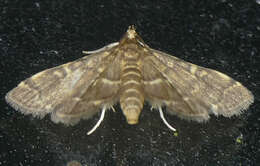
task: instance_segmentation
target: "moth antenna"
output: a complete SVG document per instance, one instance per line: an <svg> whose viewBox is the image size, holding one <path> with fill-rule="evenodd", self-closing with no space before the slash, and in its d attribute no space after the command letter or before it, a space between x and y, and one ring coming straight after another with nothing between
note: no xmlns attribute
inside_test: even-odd
<svg viewBox="0 0 260 166"><path fill-rule="evenodd" d="M88 135L92 134L100 125L103 120L105 115L106 107L104 106L102 110L102 112L100 118L96 124L87 134Z"/></svg>
<svg viewBox="0 0 260 166"><path fill-rule="evenodd" d="M164 117L164 115L161 107L157 108L159 109L161 119L162 119L165 124L170 130L175 131L177 130L169 124Z"/></svg>
<svg viewBox="0 0 260 166"><path fill-rule="evenodd" d="M112 43L101 48L96 50L90 51L82 51L83 54L92 54L101 52L109 48L111 48L118 45L119 43L120 42L116 42Z"/></svg>

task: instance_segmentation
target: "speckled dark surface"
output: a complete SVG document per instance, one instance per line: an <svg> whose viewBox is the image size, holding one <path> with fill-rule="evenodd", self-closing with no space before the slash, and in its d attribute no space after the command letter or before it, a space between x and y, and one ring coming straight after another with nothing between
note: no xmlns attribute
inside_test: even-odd
<svg viewBox="0 0 260 166"><path fill-rule="evenodd" d="M260 85L260 59L258 42L260 42L260 4L258 0L253 1L235 0L199 1L195 0L185 1L166 0L162 1L101 1L82 0L78 1L66 0L25 1L13 0L0 0L0 70L1 86L0 137L0 166L65 166L67 162L75 160L87 166L104 165L137 165L141 166L204 165L256 165L260 163L260 139L259 135L260 123L259 109ZM228 119L221 117L214 117L206 124L185 121L173 116L167 116L168 121L178 129L178 136L174 136L172 132L165 127L156 111L151 112L149 106L145 106L138 125L134 126L128 126L118 106L116 113L109 112L99 129L91 136L86 135L87 131L95 124L99 117L97 116L90 120L81 122L73 127L66 127L61 124L53 124L48 117L41 120L20 114L5 103L4 98L6 93L24 79L42 70L74 60L83 56L81 50L94 50L112 42L118 41L130 24L136 25L138 32L147 44L156 49L162 50L193 63L218 70L241 82L252 91L255 97L255 102L246 113L241 116Z"/></svg>

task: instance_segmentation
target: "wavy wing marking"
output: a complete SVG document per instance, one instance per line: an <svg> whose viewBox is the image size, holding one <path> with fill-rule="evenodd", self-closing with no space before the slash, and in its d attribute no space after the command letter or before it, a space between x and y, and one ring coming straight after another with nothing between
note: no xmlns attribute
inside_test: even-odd
<svg viewBox="0 0 260 166"><path fill-rule="evenodd" d="M161 79L163 81L157 81L159 84L149 84L150 88L163 89L168 94L163 96L170 96L170 100L166 98L162 98L161 101L165 100L164 104L166 105L169 113L176 114L181 117L198 121L203 121L209 119L208 114L222 115L226 117L240 114L243 110L247 109L254 99L250 91L246 89L243 85L224 74L214 70L202 67L186 62L168 54L152 49L150 53L154 56L148 56L145 60L148 69L159 76L156 77ZM155 94L151 94L151 92L147 91L152 99L158 99ZM160 94L162 91L155 91ZM153 70L152 70L149 66L153 66Z"/></svg>
<svg viewBox="0 0 260 166"><path fill-rule="evenodd" d="M20 111L25 114L31 114L38 117L43 117L50 112L52 115L52 120L56 122L62 122L66 124L73 124L79 120L79 117L73 120L64 115L74 112L75 114L75 106L78 106L81 101L81 98L86 96L87 91L91 91L93 95L93 93L90 88L100 75L104 72L107 67L115 58L116 54L110 54L114 49L110 47L106 49L101 51L72 62L66 64L42 71L23 81L15 88L10 91L6 96L6 101L16 109ZM92 106L89 110L87 107L84 110L85 118L87 118L100 110L98 109L92 109ZM96 105L97 107L101 105Z"/></svg>

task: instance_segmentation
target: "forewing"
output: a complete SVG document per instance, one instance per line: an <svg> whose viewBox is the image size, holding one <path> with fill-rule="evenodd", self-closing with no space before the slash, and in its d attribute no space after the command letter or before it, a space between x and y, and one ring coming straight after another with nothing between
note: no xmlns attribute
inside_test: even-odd
<svg viewBox="0 0 260 166"><path fill-rule="evenodd" d="M116 55L110 53L113 51L113 47L109 50L107 50L87 56L75 61L56 67L43 71L23 81L15 88L9 92L6 96L6 101L16 109L20 111L25 114L31 114L35 116L43 117L47 114L51 112L54 117L57 112L70 112L75 106L79 101L79 98L85 94L88 89L113 60ZM87 109L86 107L86 111L92 111L95 109ZM93 113L91 112L89 115Z"/></svg>
<svg viewBox="0 0 260 166"><path fill-rule="evenodd" d="M60 104L56 106L54 115L52 113L52 120L56 122L61 122L67 124L73 124L77 123L81 119L85 119L90 117L99 111L104 107L108 109L112 107L118 100L118 93L120 85L120 56L117 56L113 62L106 67L106 68L93 82L82 94L78 94L80 90L76 93L74 93L72 97L66 99Z"/></svg>
<svg viewBox="0 0 260 166"><path fill-rule="evenodd" d="M175 57L159 51L151 49L149 53L153 56L148 56L145 61L145 63L150 63L162 76L169 84L173 89L174 87L173 93L177 93L188 106L192 110L193 114L191 114L191 111L186 112L189 114L183 113L182 117L192 119L199 121L208 119L208 114L212 113L216 115L222 115L228 117L240 114L243 110L247 109L254 99L250 91L245 88L242 84L234 80L226 75L214 70L202 67L186 62ZM176 113L176 107L168 106L167 104L169 113ZM193 117L193 115L202 115L201 118Z"/></svg>
<svg viewBox="0 0 260 166"><path fill-rule="evenodd" d="M151 104L153 108L157 108L161 107L166 106L169 113L177 115L182 118L195 120L200 121L204 121L208 119L209 118L208 111L208 110L203 108L199 109L194 109L194 103L197 101L190 101L189 103L185 101L184 94L171 85L167 79L158 71L152 61L148 60L146 60L144 64L144 87L145 97L147 101Z"/></svg>

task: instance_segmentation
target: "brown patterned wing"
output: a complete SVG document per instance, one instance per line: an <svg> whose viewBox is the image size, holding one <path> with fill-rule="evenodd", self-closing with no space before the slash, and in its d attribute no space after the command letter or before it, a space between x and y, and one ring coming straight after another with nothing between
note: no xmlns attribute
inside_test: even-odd
<svg viewBox="0 0 260 166"><path fill-rule="evenodd" d="M78 110L79 104L78 104L89 98L84 98L86 94L97 80L97 79L105 70L108 66L115 58L116 54L110 54L110 50L107 50L87 56L75 61L43 71L23 81L6 95L6 101L16 109L25 114L31 114L38 117L44 117L47 113L52 113L52 120L56 122L62 122L66 124L73 124L79 120L78 114L83 115L85 118L89 117L99 110L92 107L86 107ZM101 105L96 104L95 108ZM69 115L75 118L68 118Z"/></svg>
<svg viewBox="0 0 260 166"><path fill-rule="evenodd" d="M253 103L254 99L253 95L240 83L234 80L226 75L214 70L202 67L186 62L175 57L159 51L151 49L150 54L153 56L148 56L144 62L150 70L149 66L152 66L153 72L157 74L156 78L160 77L162 81L156 81L161 84L156 84L152 87L146 87L151 89L155 86L162 88L169 94L160 96L169 96L167 100L163 97L160 101L167 106L168 113L176 114L183 118L195 120L200 122L209 119L209 114L222 115L226 117L240 114L244 110L248 108L251 103ZM156 96L147 90L146 92L149 92L150 98L156 99ZM162 90L157 92L156 95L160 94Z"/></svg>
<svg viewBox="0 0 260 166"><path fill-rule="evenodd" d="M192 101L190 104L185 101L183 97L183 94L170 84L170 82L157 70L152 61L147 59L144 64L144 87L145 97L152 106L154 108L159 108L167 105L167 109L169 113L173 114L185 119L190 119L200 121L204 121L208 119L209 119L208 110L203 108L199 110L198 109L194 109L191 104L193 104L194 105L196 101Z"/></svg>
<svg viewBox="0 0 260 166"><path fill-rule="evenodd" d="M117 56L111 64L105 68L105 69L82 94L78 94L82 91L79 88L77 92L76 90L72 96L63 100L60 104L55 107L55 113L51 115L54 122L61 122L66 124L70 124L72 125L77 123L81 119L85 119L89 118L96 113L100 111L100 109L104 107L107 109L112 108L115 103L119 100L118 92L120 87L120 56ZM76 102L72 106L71 102L72 103ZM99 66L96 67L99 68Z"/></svg>

